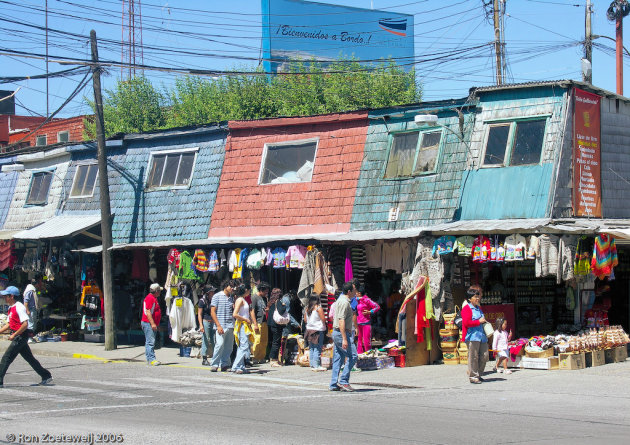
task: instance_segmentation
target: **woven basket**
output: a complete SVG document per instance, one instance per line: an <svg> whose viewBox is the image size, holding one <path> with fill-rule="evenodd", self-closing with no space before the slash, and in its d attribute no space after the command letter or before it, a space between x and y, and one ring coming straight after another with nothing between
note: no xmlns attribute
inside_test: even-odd
<svg viewBox="0 0 630 445"><path fill-rule="evenodd" d="M453 350L451 351L443 351L443 357L445 360L448 359L453 359L458 357L458 355L457 350Z"/></svg>
<svg viewBox="0 0 630 445"><path fill-rule="evenodd" d="M459 359L459 364L466 365L468 364L468 357L466 356L467 357L460 356Z"/></svg>
<svg viewBox="0 0 630 445"><path fill-rule="evenodd" d="M546 358L554 356L554 350L555 349L552 348L538 352L533 351L529 352L525 352L526 357L533 358Z"/></svg>
<svg viewBox="0 0 630 445"><path fill-rule="evenodd" d="M453 336L458 337L459 335L459 328L458 330L455 326L454 328L450 328L440 329L439 331L439 335L442 336Z"/></svg>
<svg viewBox="0 0 630 445"><path fill-rule="evenodd" d="M459 357L457 356L453 358L444 358L443 361L445 365L458 365L460 362Z"/></svg>
<svg viewBox="0 0 630 445"><path fill-rule="evenodd" d="M458 344L457 340L453 341L444 341L440 342L440 345L443 350L446 349L456 349Z"/></svg>

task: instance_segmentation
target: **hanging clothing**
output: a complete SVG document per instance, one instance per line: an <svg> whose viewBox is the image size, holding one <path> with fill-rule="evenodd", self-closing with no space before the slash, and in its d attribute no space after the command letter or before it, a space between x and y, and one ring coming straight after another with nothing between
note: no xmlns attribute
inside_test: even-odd
<svg viewBox="0 0 630 445"><path fill-rule="evenodd" d="M180 253L177 249L173 248L169 252L167 256L167 260L169 264L174 264L176 269L180 268L179 267L180 257Z"/></svg>
<svg viewBox="0 0 630 445"><path fill-rule="evenodd" d="M192 264L196 271L203 273L209 271L209 262L204 251L201 249L196 249L192 260Z"/></svg>
<svg viewBox="0 0 630 445"><path fill-rule="evenodd" d="M594 239L594 247L591 265L591 268L594 275L601 280L606 277L614 276L613 268L618 265L617 251L614 237L607 234L601 234Z"/></svg>
<svg viewBox="0 0 630 445"><path fill-rule="evenodd" d="M452 253L455 247L456 241L456 237L452 236L442 236L438 238L434 243L432 251L432 255L438 254L442 255L445 254Z"/></svg>
<svg viewBox="0 0 630 445"><path fill-rule="evenodd" d="M182 251L179 257L179 261L178 276L181 279L194 280L198 280L202 279L195 273L193 267L191 254L187 251Z"/></svg>
<svg viewBox="0 0 630 445"><path fill-rule="evenodd" d="M348 282L353 280L353 273L351 259L351 252L350 248L347 248L346 251L345 265L344 274L344 282Z"/></svg>
<svg viewBox="0 0 630 445"><path fill-rule="evenodd" d="M578 240L575 256L574 269L574 275L581 276L589 275L591 272L591 265L594 248L594 239L586 236L581 236Z"/></svg>
<svg viewBox="0 0 630 445"><path fill-rule="evenodd" d="M539 246L537 254L536 252L535 271L536 277L555 276L557 277L558 273L558 244L559 240L558 236L545 234L539 237Z"/></svg>
<svg viewBox="0 0 630 445"><path fill-rule="evenodd" d="M401 248L399 242L391 242L389 243L383 243L383 256L381 269L383 273L389 270L393 270L397 273L402 273L402 253Z"/></svg>
<svg viewBox="0 0 630 445"><path fill-rule="evenodd" d="M365 247L366 259L368 268L381 268L382 252L382 248L383 244L379 242L379 243L372 245L366 245Z"/></svg>
<svg viewBox="0 0 630 445"><path fill-rule="evenodd" d="M299 245L295 245L288 248L285 257L285 261L288 268L294 268L303 269L307 252L307 247Z"/></svg>
<svg viewBox="0 0 630 445"><path fill-rule="evenodd" d="M363 283L365 275L367 271L367 260L365 250L363 246L353 246L351 249L351 259L353 274L354 278L358 278Z"/></svg>
<svg viewBox="0 0 630 445"><path fill-rule="evenodd" d="M473 262L478 263L484 263L489 261L490 251L491 247L490 240L486 236L480 235L474 241L472 247L472 258Z"/></svg>
<svg viewBox="0 0 630 445"><path fill-rule="evenodd" d="M273 268L276 269L285 268L286 266L286 251L282 248L277 248L272 251L273 264Z"/></svg>
<svg viewBox="0 0 630 445"><path fill-rule="evenodd" d="M505 262L518 261L523 261L526 256L527 241L522 235L514 234L506 237L504 245L505 247Z"/></svg>
<svg viewBox="0 0 630 445"><path fill-rule="evenodd" d="M577 237L572 235L564 235L560 237L558 252L558 266L557 283L559 284L563 281L568 281L574 278L574 263L577 246Z"/></svg>
<svg viewBox="0 0 630 445"><path fill-rule="evenodd" d="M131 272L131 278L143 281L149 281L148 256L146 250L133 250L133 258Z"/></svg>
<svg viewBox="0 0 630 445"><path fill-rule="evenodd" d="M235 249L230 252L229 265L229 271L232 272L232 278L235 279L241 278L242 274L241 257L241 251L240 247Z"/></svg>
<svg viewBox="0 0 630 445"><path fill-rule="evenodd" d="M527 242L527 246L526 259L531 260L535 260L536 258L536 252L538 251L539 243L538 237L534 235L533 235L528 238Z"/></svg>
<svg viewBox="0 0 630 445"><path fill-rule="evenodd" d="M186 330L192 329L196 327L196 321L193 302L189 298L177 297L174 300L171 306L169 314L169 319L171 327L171 333L170 337L174 342L179 343L183 332Z"/></svg>
<svg viewBox="0 0 630 445"><path fill-rule="evenodd" d="M212 250L209 255L208 260L208 271L213 273L218 271L220 266L217 254L215 250Z"/></svg>
<svg viewBox="0 0 630 445"><path fill-rule="evenodd" d="M459 256L464 256L468 257L472 256L472 247L475 240L474 236L461 236L456 238L455 245L454 249L456 249Z"/></svg>

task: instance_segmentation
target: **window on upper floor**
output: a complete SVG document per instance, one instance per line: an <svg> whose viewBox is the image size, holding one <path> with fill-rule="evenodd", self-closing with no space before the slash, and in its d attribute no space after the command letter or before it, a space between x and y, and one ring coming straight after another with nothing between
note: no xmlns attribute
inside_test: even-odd
<svg viewBox="0 0 630 445"><path fill-rule="evenodd" d="M89 197L93 196L95 184L98 172L98 168L97 164L89 164L85 165L78 165L76 171L70 195L70 198L74 198Z"/></svg>
<svg viewBox="0 0 630 445"><path fill-rule="evenodd" d="M259 179L259 184L296 183L303 182L310 182L312 178L316 153L318 144L318 139L308 139L310 140L294 141L272 144L265 144L263 154Z"/></svg>
<svg viewBox="0 0 630 445"><path fill-rule="evenodd" d="M61 131L57 133L57 142L69 142L69 131Z"/></svg>
<svg viewBox="0 0 630 445"><path fill-rule="evenodd" d="M386 178L394 178L431 173L435 171L438 158L442 134L442 130L429 130L431 131L418 132L394 133L391 138L389 154L384 176Z"/></svg>
<svg viewBox="0 0 630 445"><path fill-rule="evenodd" d="M26 204L31 205L46 205L53 175L53 172L37 172L32 175L29 191L26 200Z"/></svg>
<svg viewBox="0 0 630 445"><path fill-rule="evenodd" d="M198 148L193 149L163 152L155 152L151 154L146 184L147 189L168 188L188 188L191 182Z"/></svg>
<svg viewBox="0 0 630 445"><path fill-rule="evenodd" d="M547 118L525 120L492 124L488 125L483 161L483 166L513 166L539 164L541 157Z"/></svg>
<svg viewBox="0 0 630 445"><path fill-rule="evenodd" d="M47 145L47 135L40 135L36 137L36 146L43 146Z"/></svg>

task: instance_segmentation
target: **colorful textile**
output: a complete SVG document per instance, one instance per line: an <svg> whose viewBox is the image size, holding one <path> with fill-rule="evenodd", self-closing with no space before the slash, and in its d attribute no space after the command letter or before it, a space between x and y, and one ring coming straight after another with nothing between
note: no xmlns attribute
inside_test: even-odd
<svg viewBox="0 0 630 445"><path fill-rule="evenodd" d="M346 251L345 265L344 274L344 282L348 282L353 280L353 273L351 259L351 251L349 247Z"/></svg>
<svg viewBox="0 0 630 445"><path fill-rule="evenodd" d="M593 254L591 265L592 272L600 280L606 277L614 276L613 268L618 265L617 251L614 237L607 234L601 234L595 238Z"/></svg>
<svg viewBox="0 0 630 445"><path fill-rule="evenodd" d="M286 264L286 251L282 248L277 248L272 251L273 265L273 269L285 268Z"/></svg>
<svg viewBox="0 0 630 445"><path fill-rule="evenodd" d="M216 272L219 270L220 266L217 254L215 250L212 250L209 255L209 259L208 264L209 262L208 271L211 272Z"/></svg>
<svg viewBox="0 0 630 445"><path fill-rule="evenodd" d="M133 260L131 270L131 278L134 279L144 281L149 281L148 254L146 250L138 250L133 250Z"/></svg>
<svg viewBox="0 0 630 445"><path fill-rule="evenodd" d="M594 239L586 236L581 236L578 240L575 256L574 267L574 275L589 275L591 272L591 265L594 248Z"/></svg>
<svg viewBox="0 0 630 445"><path fill-rule="evenodd" d="M505 242L505 262L516 261L523 261L526 256L527 241L523 236L517 234L506 237Z"/></svg>
<svg viewBox="0 0 630 445"><path fill-rule="evenodd" d="M201 249L196 249L193 258L192 263L195 269L199 272L209 272L209 262L206 256L204 251Z"/></svg>
<svg viewBox="0 0 630 445"><path fill-rule="evenodd" d="M179 267L180 256L180 252L176 249L174 248L169 251L169 252L167 256L168 263L171 264L175 263L175 268L178 269Z"/></svg>
<svg viewBox="0 0 630 445"><path fill-rule="evenodd" d="M489 261L491 247L490 240L486 236L480 235L474 241L472 247L472 254L473 262L478 263L484 263Z"/></svg>
<svg viewBox="0 0 630 445"><path fill-rule="evenodd" d="M457 238L456 237L455 248L457 251L459 256L464 256L468 257L472 256L472 246L475 239L473 236L461 236Z"/></svg>
<svg viewBox="0 0 630 445"><path fill-rule="evenodd" d="M437 253L441 255L445 254L452 253L455 246L456 240L455 236L443 236L436 239L433 246L432 251L432 255L435 255Z"/></svg>
<svg viewBox="0 0 630 445"><path fill-rule="evenodd" d="M264 260L262 253L259 249L254 248L250 253L247 258L246 263L247 268L253 270L259 270L263 266Z"/></svg>
<svg viewBox="0 0 630 445"><path fill-rule="evenodd" d="M303 269L304 265L307 248L303 246L299 245L289 246L285 258L287 268L296 268Z"/></svg>
<svg viewBox="0 0 630 445"><path fill-rule="evenodd" d="M182 251L179 257L179 263L178 276L180 279L197 280L201 279L195 272L192 266L192 257L188 251Z"/></svg>

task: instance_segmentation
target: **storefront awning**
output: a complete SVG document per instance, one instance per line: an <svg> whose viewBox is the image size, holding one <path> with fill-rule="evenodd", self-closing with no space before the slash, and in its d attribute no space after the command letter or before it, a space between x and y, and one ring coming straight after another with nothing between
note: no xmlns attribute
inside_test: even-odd
<svg viewBox="0 0 630 445"><path fill-rule="evenodd" d="M71 251L75 252L88 253L96 254L100 254L102 251L102 245L98 245L92 247L80 249L75 249Z"/></svg>
<svg viewBox="0 0 630 445"><path fill-rule="evenodd" d="M551 219L546 218L544 219L513 219L491 220L463 220L427 227L426 231L435 234L466 234L477 235L482 233L503 234L510 234L516 232L535 232L541 230L546 226L551 223Z"/></svg>
<svg viewBox="0 0 630 445"><path fill-rule="evenodd" d="M31 240L61 238L76 235L99 224L101 220L100 215L91 215L87 216L81 215L61 215L53 218L33 228L16 233L13 237L15 239Z"/></svg>
<svg viewBox="0 0 630 445"><path fill-rule="evenodd" d="M294 243L309 242L367 242L381 240L405 239L418 237L422 232L423 228L411 228L413 229L387 230L359 231L339 233L326 233L302 235L276 235L249 237L217 237L204 239L180 241L160 241L137 243L114 244L111 250L142 248L156 248L196 246L200 247L207 246L242 245L262 245L274 243L289 242Z"/></svg>
<svg viewBox="0 0 630 445"><path fill-rule="evenodd" d="M18 229L18 231L10 230L3 230L5 231L0 231L0 241L8 240L13 239L14 235L20 232Z"/></svg>

